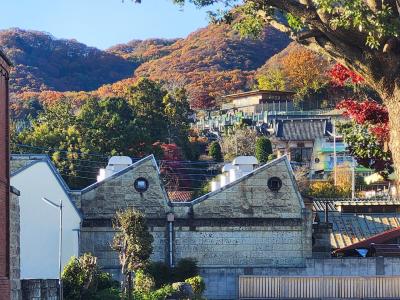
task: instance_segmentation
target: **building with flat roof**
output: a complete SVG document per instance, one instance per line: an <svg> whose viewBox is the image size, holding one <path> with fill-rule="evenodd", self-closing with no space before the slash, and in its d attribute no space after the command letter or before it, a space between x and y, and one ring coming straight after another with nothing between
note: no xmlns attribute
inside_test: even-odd
<svg viewBox="0 0 400 300"><path fill-rule="evenodd" d="M253 114L262 112L267 111L294 111L294 106L293 99L296 92L281 91L259 90L252 91L228 95L222 98L227 102L221 106L221 110L225 111L226 110L228 111L233 110L246 113Z"/></svg>

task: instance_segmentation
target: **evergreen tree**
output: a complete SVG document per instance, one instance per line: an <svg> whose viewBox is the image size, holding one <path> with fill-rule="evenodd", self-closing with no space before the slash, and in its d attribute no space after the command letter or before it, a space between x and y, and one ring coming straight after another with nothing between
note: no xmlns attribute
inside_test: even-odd
<svg viewBox="0 0 400 300"><path fill-rule="evenodd" d="M269 139L263 136L263 137L258 138L256 141L256 157L260 164L265 164L268 160L269 155L273 154L272 153L272 147L271 143Z"/></svg>
<svg viewBox="0 0 400 300"><path fill-rule="evenodd" d="M223 158L220 144L216 141L215 141L210 144L209 153L209 155L217 162L223 162Z"/></svg>

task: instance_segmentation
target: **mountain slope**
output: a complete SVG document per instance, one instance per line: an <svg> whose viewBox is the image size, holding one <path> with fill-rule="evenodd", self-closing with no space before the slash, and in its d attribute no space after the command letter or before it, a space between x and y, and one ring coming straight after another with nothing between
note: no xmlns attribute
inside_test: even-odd
<svg viewBox="0 0 400 300"><path fill-rule="evenodd" d="M57 39L46 33L35 31L23 30L15 28L0 31L0 47L10 59L13 63L15 67L11 77L10 86L12 92L52 90L61 91L87 91L95 89L106 83L111 83L131 76L137 64L111 53L87 46L74 40L65 40Z"/></svg>
<svg viewBox="0 0 400 300"><path fill-rule="evenodd" d="M173 44L180 39L148 39L146 40L133 40L125 44L120 44L110 47L107 52L120 56L133 62L138 62L140 63L159 58L169 54L172 50L171 48L167 47Z"/></svg>
<svg viewBox="0 0 400 300"><path fill-rule="evenodd" d="M286 47L289 43L287 36L271 28L267 28L261 38L256 40L248 39L243 39L227 25L209 25L208 27L198 30L187 37L165 48L170 54L143 64L135 71L135 76L147 76L152 79L166 81L174 86L185 86L188 91L193 107L214 107L214 100L227 93L248 89L252 85L253 72L263 65L269 58Z"/></svg>

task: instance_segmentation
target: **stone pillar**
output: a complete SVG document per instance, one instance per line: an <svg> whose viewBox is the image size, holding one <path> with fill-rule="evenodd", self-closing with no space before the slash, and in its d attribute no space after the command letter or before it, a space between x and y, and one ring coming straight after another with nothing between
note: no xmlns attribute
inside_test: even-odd
<svg viewBox="0 0 400 300"><path fill-rule="evenodd" d="M319 223L313 224L313 245L312 250L314 259L315 258L326 258L331 256L331 247L330 238L332 231L332 224L330 223L321 222Z"/></svg>
<svg viewBox="0 0 400 300"><path fill-rule="evenodd" d="M21 300L21 293L20 270L20 211L19 200L18 196L20 195L19 191L12 187L11 186L10 199L10 278L11 300Z"/></svg>

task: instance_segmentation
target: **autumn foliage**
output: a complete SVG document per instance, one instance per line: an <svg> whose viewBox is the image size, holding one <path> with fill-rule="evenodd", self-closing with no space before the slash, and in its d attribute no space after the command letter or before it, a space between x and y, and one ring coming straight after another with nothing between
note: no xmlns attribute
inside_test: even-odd
<svg viewBox="0 0 400 300"><path fill-rule="evenodd" d="M342 65L338 63L337 63L329 70L329 74L333 84L340 87L343 87L346 83L357 84L364 82L364 79L360 76L354 72L348 69Z"/></svg>
<svg viewBox="0 0 400 300"><path fill-rule="evenodd" d="M372 100L367 100L360 102L350 99L346 99L348 100L344 100L338 104L338 109L344 109L344 115L348 116L358 124L365 124L370 125L370 132L379 140L384 142L389 140L389 125L388 127L389 117L388 112L386 107Z"/></svg>

